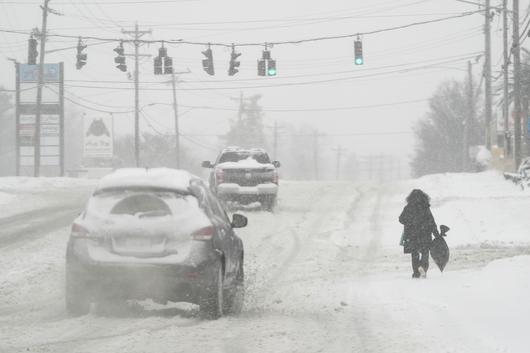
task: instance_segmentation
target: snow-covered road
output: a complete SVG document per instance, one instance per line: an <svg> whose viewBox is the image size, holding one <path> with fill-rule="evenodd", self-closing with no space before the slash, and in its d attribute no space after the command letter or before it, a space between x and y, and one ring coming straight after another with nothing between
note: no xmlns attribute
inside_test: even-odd
<svg viewBox="0 0 530 353"><path fill-rule="evenodd" d="M524 329L530 325L530 305L525 297L530 293L530 261L528 256L530 249L522 234L516 233L499 241L479 232L490 227L491 218L477 218L468 205L476 195L466 186L467 194L446 186L439 179L423 180L380 186L325 182L285 182L281 188L280 206L274 214L248 209L249 226L239 231L246 249L247 296L244 313L238 317L227 317L214 321L197 319L195 306L182 304L163 306L149 302L131 303L125 308L111 308L79 318L69 318L64 311L64 251L68 235L67 218L81 206L91 184L61 189L63 193L45 194L36 192L31 195L43 200L48 196L53 207L38 211L29 208L16 213L35 212L0 220L3 231L0 244L0 352L225 352L229 353L258 352L465 352L526 352L528 340ZM433 211L439 222L453 226L447 242L457 239L447 271L443 275L433 268L427 280L411 280L409 260L397 245L401 229L397 221L406 194L415 184L433 191ZM503 198L484 198L481 207L488 208L489 203L509 202L530 206L530 197L513 192L500 181L496 190ZM27 236L21 231L25 219L34 234ZM516 211L517 230L524 229L528 221L521 221ZM496 180L497 176L486 174L482 184ZM503 221L509 220L509 211L499 214ZM469 234L459 234L459 229L465 229Z"/></svg>

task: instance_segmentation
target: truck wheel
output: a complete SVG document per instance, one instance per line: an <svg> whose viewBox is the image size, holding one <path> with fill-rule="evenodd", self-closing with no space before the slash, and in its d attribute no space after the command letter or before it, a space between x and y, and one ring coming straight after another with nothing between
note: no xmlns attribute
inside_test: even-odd
<svg viewBox="0 0 530 353"><path fill-rule="evenodd" d="M243 307L245 295L244 276L243 262L241 259L240 263L234 286L231 290L227 298L225 308L225 312L228 314L237 315L241 313Z"/></svg>
<svg viewBox="0 0 530 353"><path fill-rule="evenodd" d="M276 195L270 195L272 196L267 196L263 199L262 203L264 203L262 205L264 209L270 212L274 211L274 209L276 206L277 202Z"/></svg>
<svg viewBox="0 0 530 353"><path fill-rule="evenodd" d="M88 314L90 310L90 300L86 293L85 285L81 278L72 273L72 272L67 266L66 270L65 293L65 298L66 310L69 315L74 316L80 316Z"/></svg>
<svg viewBox="0 0 530 353"><path fill-rule="evenodd" d="M224 299L223 280L223 272L221 263L219 262L217 266L216 275L212 283L209 284L204 290L200 298L199 307L201 317L214 320L220 318L223 314Z"/></svg>

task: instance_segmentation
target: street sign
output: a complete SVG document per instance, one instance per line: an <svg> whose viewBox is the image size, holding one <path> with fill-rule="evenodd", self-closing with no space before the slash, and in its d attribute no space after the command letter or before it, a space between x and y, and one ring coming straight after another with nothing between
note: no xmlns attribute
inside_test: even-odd
<svg viewBox="0 0 530 353"><path fill-rule="evenodd" d="M38 82L38 65L20 64L20 82ZM43 82L60 82L60 64L44 64L43 78Z"/></svg>

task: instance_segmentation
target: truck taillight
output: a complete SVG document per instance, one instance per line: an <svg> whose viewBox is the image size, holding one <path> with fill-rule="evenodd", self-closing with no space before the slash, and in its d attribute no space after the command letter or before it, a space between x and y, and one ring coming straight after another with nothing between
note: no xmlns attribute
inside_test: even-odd
<svg viewBox="0 0 530 353"><path fill-rule="evenodd" d="M273 172L272 179L273 183L278 184L279 180L279 175L277 170L274 170Z"/></svg>
<svg viewBox="0 0 530 353"><path fill-rule="evenodd" d="M224 181L224 173L223 169L218 168L220 169L216 169L216 180L217 184L223 183Z"/></svg>
<svg viewBox="0 0 530 353"><path fill-rule="evenodd" d="M203 228L202 228L192 233L192 239L197 240L204 241L209 240L213 237L214 233L214 227L212 226L208 226Z"/></svg>

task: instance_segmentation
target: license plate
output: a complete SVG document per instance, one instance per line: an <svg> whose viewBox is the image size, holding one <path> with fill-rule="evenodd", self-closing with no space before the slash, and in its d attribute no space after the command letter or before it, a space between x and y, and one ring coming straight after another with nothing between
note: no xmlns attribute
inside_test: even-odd
<svg viewBox="0 0 530 353"><path fill-rule="evenodd" d="M149 239L139 238L127 238L125 242L125 245L129 248L133 248L137 249L148 248L152 245Z"/></svg>

